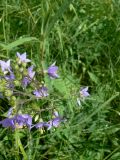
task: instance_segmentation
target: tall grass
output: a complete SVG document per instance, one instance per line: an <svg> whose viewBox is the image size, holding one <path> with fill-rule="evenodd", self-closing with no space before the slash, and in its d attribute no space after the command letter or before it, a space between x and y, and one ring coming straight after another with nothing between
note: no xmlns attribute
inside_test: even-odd
<svg viewBox="0 0 120 160"><path fill-rule="evenodd" d="M120 41L120 1L114 0L46 0L37 1L39 0L28 1L21 0L1 0L0 7L0 59L6 58L6 59L14 57L17 51L22 52L26 51L34 62L36 66L48 66L55 61L59 67L61 78L51 83L48 79L44 79L49 86L49 90L53 85L54 91L51 96L51 105L55 105L63 116L68 120L54 131L49 131L43 134L38 131L31 131L30 133L26 130L22 130L15 135L14 133L7 129L0 128L0 160L7 159L15 160L25 159L34 160L34 159L69 160L74 160L78 159L83 160L119 160L120 158L120 103L120 51L119 47ZM79 95L79 90L81 86L89 86L90 97L79 107L76 100ZM3 110L8 111L8 106L0 100L0 116L3 117Z"/></svg>

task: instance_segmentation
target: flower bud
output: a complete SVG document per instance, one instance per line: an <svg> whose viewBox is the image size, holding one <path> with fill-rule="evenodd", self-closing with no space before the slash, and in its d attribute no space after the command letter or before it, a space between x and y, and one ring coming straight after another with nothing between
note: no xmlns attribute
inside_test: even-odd
<svg viewBox="0 0 120 160"><path fill-rule="evenodd" d="M15 70L18 70L20 68L18 67L20 66L16 65L14 66Z"/></svg>
<svg viewBox="0 0 120 160"><path fill-rule="evenodd" d="M28 74L27 70L24 69L23 71L23 75L27 75Z"/></svg>
<svg viewBox="0 0 120 160"><path fill-rule="evenodd" d="M5 93L6 98L7 97L11 97L13 93L11 90L6 90Z"/></svg>
<svg viewBox="0 0 120 160"><path fill-rule="evenodd" d="M25 67L26 67L27 63L22 63L22 66Z"/></svg>
<svg viewBox="0 0 120 160"><path fill-rule="evenodd" d="M11 106L16 106L16 97L15 96L11 96L10 103Z"/></svg>
<svg viewBox="0 0 120 160"><path fill-rule="evenodd" d="M15 80L14 83L15 86L20 86L22 84L17 80Z"/></svg>
<svg viewBox="0 0 120 160"><path fill-rule="evenodd" d="M24 72L22 71L24 70L22 66L20 69L20 72Z"/></svg>

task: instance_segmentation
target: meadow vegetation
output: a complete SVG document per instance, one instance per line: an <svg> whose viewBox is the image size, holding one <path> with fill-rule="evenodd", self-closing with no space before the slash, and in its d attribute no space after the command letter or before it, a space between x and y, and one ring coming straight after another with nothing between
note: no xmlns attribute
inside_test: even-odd
<svg viewBox="0 0 120 160"><path fill-rule="evenodd" d="M39 121L39 117L41 116L41 112L37 113L47 107L55 108L65 120L58 127L48 130L31 129L31 132L25 127L16 131L0 126L0 160L10 159L11 160L36 160L34 159L49 160L120 160L120 1L118 0L30 0L0 0L0 60L6 60L10 59L13 63L17 52L23 53L26 52L28 58L32 60L34 66L36 66L38 74L40 72L39 68L45 69L55 62L59 68L58 70L59 78L53 80L46 76L44 77L44 81L50 92L48 100L35 100L34 103L29 103L26 108L24 107L24 111L32 115L32 110L37 110L36 114L33 118L33 121ZM8 110L11 106L6 99L0 98L0 121L4 119ZM83 100L80 99L80 105L77 101L80 97L80 88L88 86L88 91L90 95ZM49 118L48 111L46 111L43 116Z"/></svg>

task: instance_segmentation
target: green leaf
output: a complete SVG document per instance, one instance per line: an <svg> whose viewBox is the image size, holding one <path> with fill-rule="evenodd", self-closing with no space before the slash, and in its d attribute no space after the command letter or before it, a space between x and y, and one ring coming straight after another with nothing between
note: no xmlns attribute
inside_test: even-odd
<svg viewBox="0 0 120 160"><path fill-rule="evenodd" d="M88 71L88 73L90 77L90 78L94 83L98 84L99 82L99 80L97 76L91 72Z"/></svg>
<svg viewBox="0 0 120 160"><path fill-rule="evenodd" d="M10 50L18 46L28 42L35 41L39 41L37 38L33 37L22 37L13 42L8 44L0 43L0 47L4 50Z"/></svg>
<svg viewBox="0 0 120 160"><path fill-rule="evenodd" d="M67 10L69 6L72 1L73 0L64 0L64 2L62 4L59 8L55 15L52 17L51 18L49 21L50 21L50 25L49 23L47 30L46 28L46 33L49 34L49 33L52 29L59 18L62 17L62 16L66 10Z"/></svg>

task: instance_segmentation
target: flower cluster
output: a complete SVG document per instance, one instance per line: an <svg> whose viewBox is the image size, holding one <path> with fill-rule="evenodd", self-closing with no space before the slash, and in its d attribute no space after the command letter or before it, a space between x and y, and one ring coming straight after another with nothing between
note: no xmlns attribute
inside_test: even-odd
<svg viewBox="0 0 120 160"><path fill-rule="evenodd" d="M30 129L34 127L37 128L47 128L47 130L49 130L53 127L58 127L60 123L60 122L64 121L62 117L58 115L58 111L54 112L54 118L46 122L38 122L37 124L33 124L32 121L33 118L35 113L31 111L31 115L27 114L19 114L20 113L24 111L26 113L27 109L24 107L22 107L22 111L21 110L21 106L24 106L24 103L33 101L37 100L41 100L49 96L49 92L48 89L43 82L44 80L44 75L39 74L36 70L35 72L35 67L32 63L30 59L27 59L27 55L26 52L22 54L21 54L17 52L17 57L15 61L11 61L11 60L6 61L0 60L0 86L1 84L0 91L0 98L7 99L9 104L11 107L8 111L7 117L4 119L0 121L0 124L4 127L10 128L13 130L17 128L22 128L27 127ZM47 74L51 79L55 79L60 77L57 73L58 67L57 67L54 62L48 69L40 73ZM41 80L39 82L38 78L39 79Z"/></svg>

